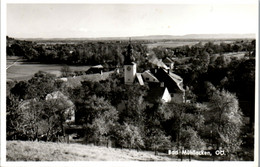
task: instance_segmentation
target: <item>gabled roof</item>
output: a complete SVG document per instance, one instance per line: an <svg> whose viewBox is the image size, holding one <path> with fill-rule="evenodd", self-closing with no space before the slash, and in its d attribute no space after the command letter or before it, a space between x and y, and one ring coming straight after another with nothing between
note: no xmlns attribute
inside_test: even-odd
<svg viewBox="0 0 260 167"><path fill-rule="evenodd" d="M151 63L159 67L161 67L165 69L169 69L170 68L166 66L163 62L159 60L155 57L149 60L150 62Z"/></svg>
<svg viewBox="0 0 260 167"><path fill-rule="evenodd" d="M180 90L185 91L182 86L184 85L182 85L183 83L183 79L179 76L171 72L166 71L168 70L163 69L165 73L168 73L168 75L177 85Z"/></svg>
<svg viewBox="0 0 260 167"><path fill-rule="evenodd" d="M101 65L97 65L95 66L91 66L91 68L103 68L103 66Z"/></svg>
<svg viewBox="0 0 260 167"><path fill-rule="evenodd" d="M155 69L154 72L155 77L161 82L164 82L164 86L167 87L169 92L172 93L178 92L179 90L181 91L185 91L182 87L183 82L182 78L177 75L173 73L168 70L161 68L157 69Z"/></svg>
<svg viewBox="0 0 260 167"><path fill-rule="evenodd" d="M147 77L148 77L152 78L151 82L159 82L159 80L152 74L150 70L147 70L143 72L142 75L144 78Z"/></svg>
<svg viewBox="0 0 260 167"><path fill-rule="evenodd" d="M144 83L141 73L136 73L136 77L140 85L144 85Z"/></svg>
<svg viewBox="0 0 260 167"><path fill-rule="evenodd" d="M168 57L164 59L163 62L164 63L173 63L173 61Z"/></svg>

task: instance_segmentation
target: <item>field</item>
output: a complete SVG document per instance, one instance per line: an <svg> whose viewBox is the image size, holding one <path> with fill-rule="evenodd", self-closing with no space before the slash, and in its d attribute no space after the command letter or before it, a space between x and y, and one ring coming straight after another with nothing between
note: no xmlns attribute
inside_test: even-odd
<svg viewBox="0 0 260 167"><path fill-rule="evenodd" d="M173 157L169 157L166 153L159 153L159 155L155 156L153 151L140 151L125 149L107 148L102 146L98 146L75 144L58 143L44 142L20 141L7 141L7 145L6 158L7 161L178 161L178 159L174 159Z"/></svg>
<svg viewBox="0 0 260 167"><path fill-rule="evenodd" d="M151 49L157 47L174 48L184 46L186 45L191 46L199 43L200 41L202 45L203 45L211 40L173 40L169 41L162 41L146 44L149 49ZM227 43L231 43L235 41L233 40L218 40L216 41L214 40L210 41L213 42L215 44L220 44L222 42Z"/></svg>
<svg viewBox="0 0 260 167"><path fill-rule="evenodd" d="M148 48L152 49L153 48L160 46L161 47L173 48L187 45L191 46L196 44L200 41L169 41L165 42L158 42L154 43L146 44Z"/></svg>
<svg viewBox="0 0 260 167"><path fill-rule="evenodd" d="M15 80L19 81L22 80L26 80L30 79L33 75L39 71L42 71L47 72L53 74L57 75L55 76L60 76L61 74L60 69L61 71L62 65L56 64L42 64L38 63L22 62L24 61L18 58L20 57L8 57L7 60L7 67L6 65L7 71L7 81L11 80ZM87 71L89 68L89 66L69 66L72 71Z"/></svg>
<svg viewBox="0 0 260 167"><path fill-rule="evenodd" d="M232 57L235 58L239 59L244 58L244 57L246 53L247 52L229 52L231 53L227 53L223 54L224 56L232 58ZM219 56L219 54L216 54L216 56Z"/></svg>

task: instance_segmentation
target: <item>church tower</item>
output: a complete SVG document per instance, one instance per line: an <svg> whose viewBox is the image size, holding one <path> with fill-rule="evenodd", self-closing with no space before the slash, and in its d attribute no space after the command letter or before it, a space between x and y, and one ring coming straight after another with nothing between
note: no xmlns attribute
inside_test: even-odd
<svg viewBox="0 0 260 167"><path fill-rule="evenodd" d="M125 84L131 85L132 84L133 84L135 78L136 72L136 63L134 63L135 60L133 56L133 48L131 44L131 40L130 40L128 45L127 50L124 61L124 80Z"/></svg>

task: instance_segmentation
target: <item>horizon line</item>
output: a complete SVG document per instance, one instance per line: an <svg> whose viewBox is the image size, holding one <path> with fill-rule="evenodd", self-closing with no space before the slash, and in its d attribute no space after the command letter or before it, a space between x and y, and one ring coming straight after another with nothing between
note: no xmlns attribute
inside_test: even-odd
<svg viewBox="0 0 260 167"><path fill-rule="evenodd" d="M147 35L142 35L124 36L108 36L90 37L15 37L8 35L6 35L6 37L20 39L66 39L70 38L77 39L84 39L82 38L91 39L108 38L138 38L145 37L162 36L177 37L194 36L200 35L203 36L211 35L215 36L224 35L231 35L235 36L242 35L255 35L258 33L211 33L203 34L197 33L199 34L193 33L192 34L174 35L167 34L161 35L153 35L155 34Z"/></svg>

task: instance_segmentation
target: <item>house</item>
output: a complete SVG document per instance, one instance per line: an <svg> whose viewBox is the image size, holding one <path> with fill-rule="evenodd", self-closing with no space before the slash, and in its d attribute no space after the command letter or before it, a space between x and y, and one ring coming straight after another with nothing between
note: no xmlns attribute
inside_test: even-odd
<svg viewBox="0 0 260 167"><path fill-rule="evenodd" d="M86 72L86 74L96 74L97 73L102 74L103 72L104 67L101 65L97 65L95 66L91 66Z"/></svg>
<svg viewBox="0 0 260 167"><path fill-rule="evenodd" d="M168 57L166 57L162 62L169 68L172 70L174 67L174 62Z"/></svg>

